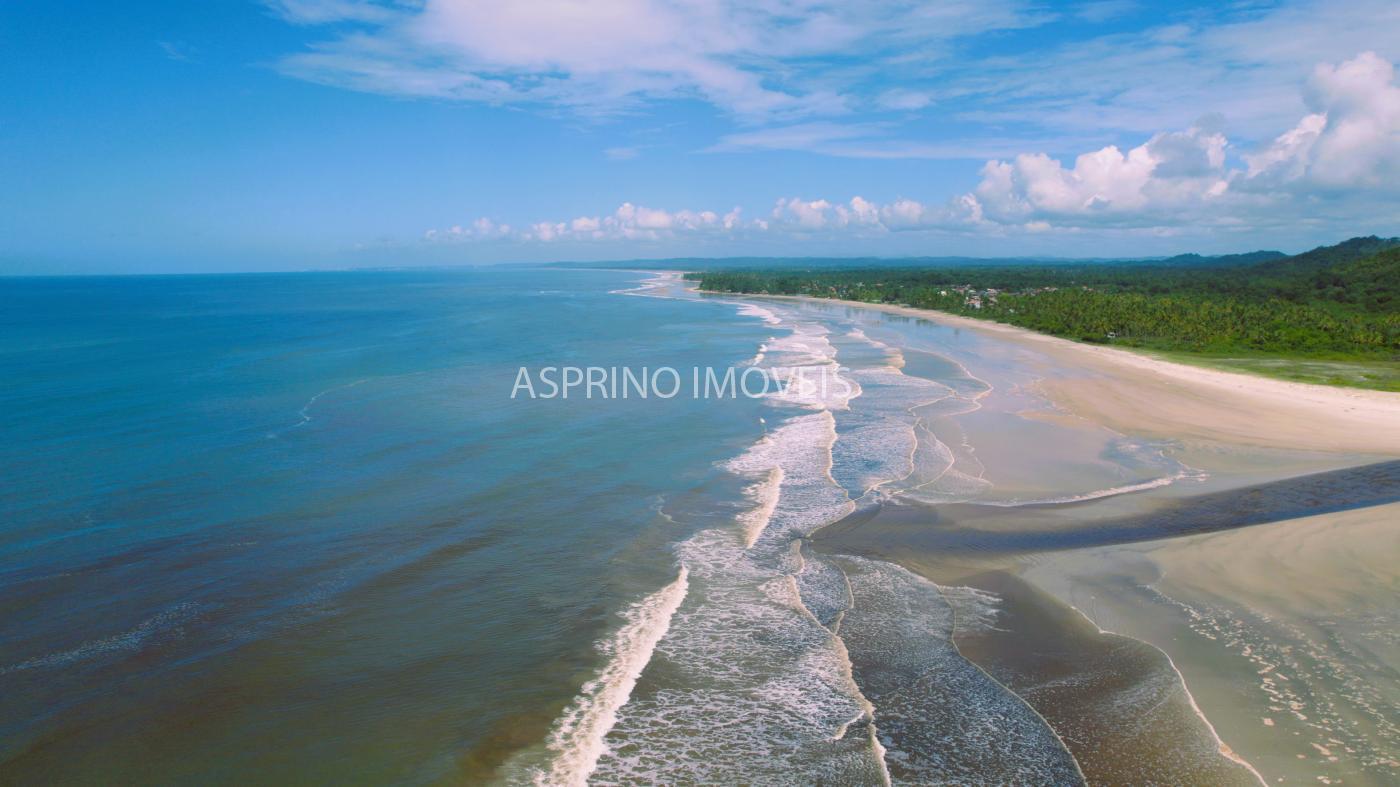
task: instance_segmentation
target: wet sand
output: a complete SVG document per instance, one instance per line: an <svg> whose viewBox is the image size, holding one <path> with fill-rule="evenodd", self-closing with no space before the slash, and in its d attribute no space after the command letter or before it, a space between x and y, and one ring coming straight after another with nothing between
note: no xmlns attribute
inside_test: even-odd
<svg viewBox="0 0 1400 787"><path fill-rule="evenodd" d="M1165 441L1166 452L1201 477L1080 501L1011 506L1004 501L941 502L899 492L819 532L812 542L820 552L894 561L946 588L966 585L998 596L994 624L958 631L954 640L964 656L1031 705L1059 735L1090 783L1384 784L1400 777L1400 563L1400 394L1305 385L1169 363L1129 352L1071 342L1008 326L901 307L845 304L977 331L1026 349L1033 377L1025 409L1000 406L928 421L979 448L967 457L993 473L1015 471L995 488L1039 495L1031 465L1046 467L1042 486L1054 489L1067 468L1045 464L1044 445L1022 450L1006 434L1032 440L1040 423L1062 427L1061 440L1103 428L1133 439Z"/></svg>
<svg viewBox="0 0 1400 787"><path fill-rule="evenodd" d="M1252 484L1193 496L1167 498L1144 493L1128 493L1076 503L1038 504L1010 507L969 502L933 506L898 504L881 506L827 527L818 537L818 542L832 551L883 557L896 552L928 551L946 558L957 554L997 556L1026 555L1208 533L1335 512L1400 502L1400 459Z"/></svg>
<svg viewBox="0 0 1400 787"><path fill-rule="evenodd" d="M1146 784L1154 781L1181 784L1245 785L1259 782L1251 768L1228 756L1220 756L1220 743L1208 727L1200 723L1191 698L1163 651L1130 637L1104 632L1074 610L1007 572L991 572L971 578L968 584L996 594L1000 599L996 625L957 636L959 651L1032 705L1053 727L1074 756L1091 784Z"/></svg>
<svg viewBox="0 0 1400 787"><path fill-rule="evenodd" d="M1198 696L1202 709L1236 750L1275 783L1392 784L1400 777L1400 582L1400 503L1198 536L1062 553L1028 568L1026 578L1089 615L1106 628L1160 644L1171 655Z"/></svg>

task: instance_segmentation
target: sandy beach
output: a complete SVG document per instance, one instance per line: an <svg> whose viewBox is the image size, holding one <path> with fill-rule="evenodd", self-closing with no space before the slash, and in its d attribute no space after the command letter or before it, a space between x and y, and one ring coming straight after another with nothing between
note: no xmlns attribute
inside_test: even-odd
<svg viewBox="0 0 1400 787"><path fill-rule="evenodd" d="M1039 384L1054 404L1070 413L1127 433L1298 450L1363 453L1390 456L1400 455L1400 393L1305 384L1176 363L1121 349L1080 343L1008 325L905 306L787 296L761 296L767 298L837 304L915 318L990 335L1031 348L1060 362L1069 373L1046 378Z"/></svg>
<svg viewBox="0 0 1400 787"><path fill-rule="evenodd" d="M1178 364L1118 349L1081 344L1009 326L899 306L785 297L821 308L868 310L968 331L1007 343L1035 380L1026 386L1041 403L964 416L960 429L989 471L1015 465L1039 422L1064 427L1061 440L1103 429L1172 446L1167 453L1201 472L1201 479L1072 502L1007 508L977 501L928 505L913 495L854 515L816 535L819 550L891 560L946 587L963 585L994 593L1002 600L997 625L957 636L963 654L1036 708L1065 740L1091 783L1134 781L1149 776L1216 783L1384 784L1400 773L1400 663L1394 610L1400 609L1400 520L1394 460L1400 456L1400 394L1302 384ZM1036 454L1024 458L1024 476L1059 472Z"/></svg>
<svg viewBox="0 0 1400 787"><path fill-rule="evenodd" d="M1172 656L1201 708L1233 750L1276 783L1385 784L1400 776L1400 730L1395 710L1400 704L1400 652L1397 569L1400 559L1400 503L1203 535L1128 546L1061 552L1027 568L1021 577L1092 616L1102 628L1156 644Z"/></svg>

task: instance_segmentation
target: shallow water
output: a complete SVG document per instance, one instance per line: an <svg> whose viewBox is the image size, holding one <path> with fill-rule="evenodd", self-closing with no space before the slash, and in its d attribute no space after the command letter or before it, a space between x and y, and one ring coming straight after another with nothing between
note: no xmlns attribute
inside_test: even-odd
<svg viewBox="0 0 1400 787"><path fill-rule="evenodd" d="M1397 507L1393 504L1183 539L1070 552L1031 569L1033 579L1112 629L1156 643L1171 653L1223 737L1272 783L1390 784L1400 768L1397 681L1395 562L1400 556L1400 542L1394 525Z"/></svg>

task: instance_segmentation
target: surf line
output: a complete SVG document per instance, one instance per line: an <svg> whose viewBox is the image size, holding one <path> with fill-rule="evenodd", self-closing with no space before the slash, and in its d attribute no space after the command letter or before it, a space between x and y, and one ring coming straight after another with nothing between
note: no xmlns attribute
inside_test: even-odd
<svg viewBox="0 0 1400 787"><path fill-rule="evenodd" d="M983 674L992 682L1018 701L1028 710L1035 715L1053 736L1073 764L1082 784L1090 783L1077 759L1057 730L1047 719L1022 696L993 676L980 665L965 656L961 651L956 638L958 623L958 606L949 599L943 586L915 573L916 577L930 584L949 606L951 621L949 642L954 652L967 663Z"/></svg>
<svg viewBox="0 0 1400 787"><path fill-rule="evenodd" d="M1238 754L1223 740L1213 725L1197 703L1182 673L1170 655L1166 651L1152 643L1102 628L1097 622L1075 605L1069 604L1071 608L1097 629L1099 633L1122 637L1140 642L1158 651L1166 658L1169 665L1176 674L1191 707L1203 724L1217 745L1217 753L1224 758L1239 765L1249 771L1262 787L1268 787L1268 783L1259 771L1250 763Z"/></svg>
<svg viewBox="0 0 1400 787"><path fill-rule="evenodd" d="M672 619L688 592L688 570L682 564L674 581L631 606L623 615L629 621L599 646L610 659L597 676L583 685L578 696L559 718L550 734L547 746L557 754L547 770L537 770L533 775L534 784L584 786L607 748L605 737L615 724L619 710L625 705L643 671L651 659L656 646L669 630Z"/></svg>
<svg viewBox="0 0 1400 787"><path fill-rule="evenodd" d="M879 739L876 718L877 708L864 693L854 675L854 666L843 638L833 630L824 626L802 599L795 574L789 574L788 578L800 609L813 623L827 630L830 644L839 656L842 666L842 676L860 708L861 712L838 727L830 738L832 742L844 739L851 726L863 720L866 722L868 740L873 756L879 767L882 787L892 787L892 778L886 761L887 751ZM805 559L801 554L801 538L793 541L797 558L805 564ZM842 577L849 589L849 579L840 567L833 566Z"/></svg>

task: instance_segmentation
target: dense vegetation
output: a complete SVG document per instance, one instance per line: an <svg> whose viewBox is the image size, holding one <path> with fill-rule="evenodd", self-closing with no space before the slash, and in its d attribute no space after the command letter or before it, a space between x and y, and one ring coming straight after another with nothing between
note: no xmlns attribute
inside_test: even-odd
<svg viewBox="0 0 1400 787"><path fill-rule="evenodd" d="M1215 355L1246 354L1330 360L1357 360L1390 365L1400 361L1400 240L1366 237L1284 258L1271 253L1220 258L1174 258L1182 264L1145 263L970 266L923 268L900 267L806 270L728 270L689 274L711 291L799 295L908 305L1000 321L1072 339L1168 351Z"/></svg>

